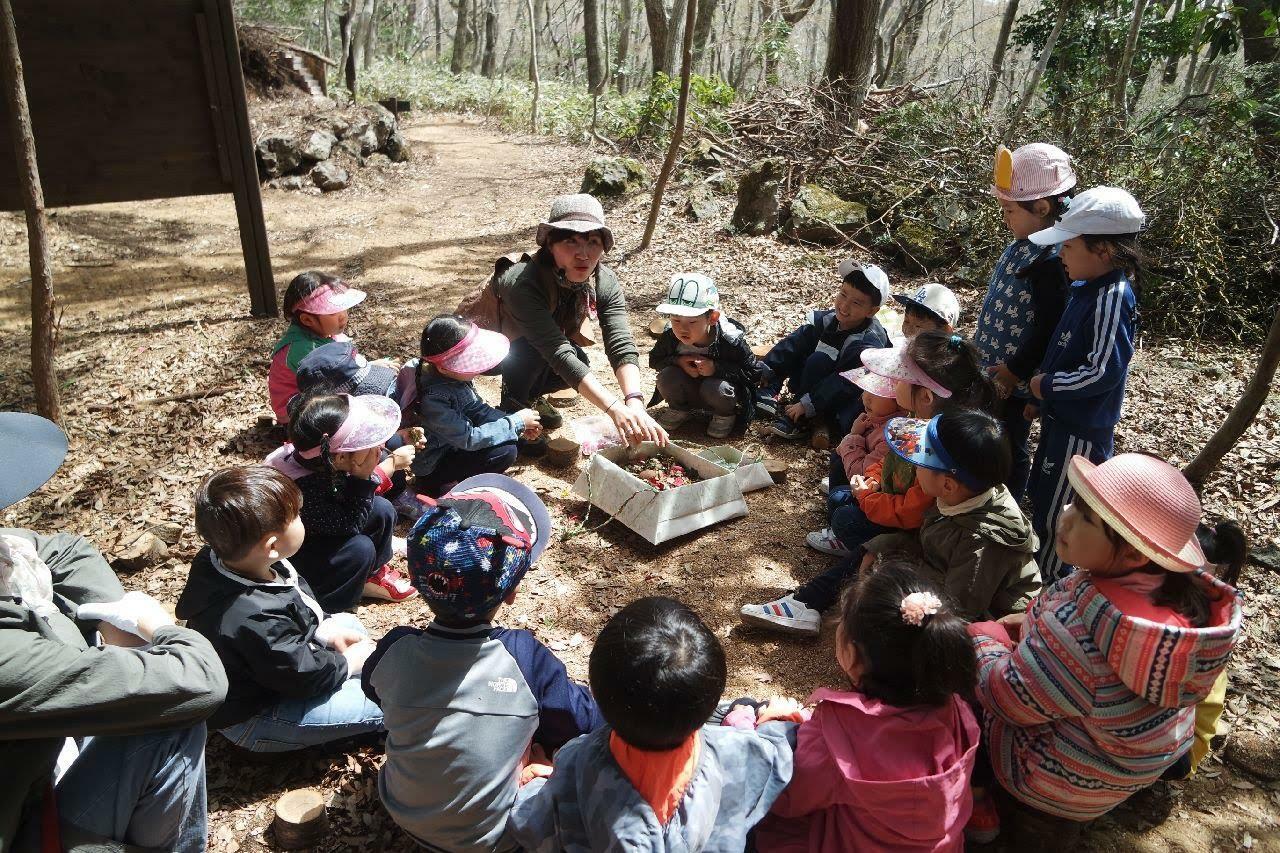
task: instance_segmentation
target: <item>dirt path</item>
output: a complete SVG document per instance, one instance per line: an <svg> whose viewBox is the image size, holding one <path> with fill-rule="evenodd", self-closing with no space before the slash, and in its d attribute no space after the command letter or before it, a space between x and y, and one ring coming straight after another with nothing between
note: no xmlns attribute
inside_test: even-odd
<svg viewBox="0 0 1280 853"><path fill-rule="evenodd" d="M264 411L267 352L284 323L249 318L233 205L229 197L155 201L56 211L52 227L57 290L64 309L58 363L72 444L67 463L42 492L0 517L0 523L84 532L108 555L155 521L174 521L186 527L169 560L124 582L174 602L198 543L190 522L190 494L201 477L222 465L258 462L275 444L256 419ZM352 331L366 354L412 356L423 323L476 283L496 255L527 246L552 194L576 191L589 150L513 136L455 118L417 118L405 128L417 156L411 164L361 172L353 189L326 196L265 189L264 205L278 287L306 268L339 272L371 295L353 315ZM501 620L531 628L565 659L572 675L584 679L590 640L613 609L643 594L668 594L694 605L725 643L730 663L730 695L806 694L818 685L838 683L828 629L816 644L742 631L735 614L742 601L763 601L824 569L828 561L803 546L803 535L824 520L815 484L825 468L824 455L802 448L773 448L770 452L795 463L789 482L749 496L750 517L655 548L618 526L556 540ZM641 350L652 307L669 274L691 265L716 275L732 315L746 321L760 342L794 326L807 308L827 303L834 255L758 239L729 238L712 225L687 222L670 207L650 252L629 259L622 253L638 239L647 200L635 197L608 212L619 246L612 263L624 281ZM318 784L331 798L334 829L324 850L413 849L379 807L374 787L379 757L371 747L250 764L215 735L210 742L211 850L263 850L270 802L285 788ZM1085 850L1235 850L1249 838L1255 850L1280 848L1276 816L1280 793L1213 759L1196 781L1175 787L1169 821L1150 829L1151 805L1116 813L1090 834ZM1194 345L1185 350L1159 343L1137 358L1124 443L1182 458L1218 416L1203 413L1205 399L1231 399L1239 384L1161 366L1172 355L1208 358L1242 376L1248 354ZM32 409L27 369L25 232L18 217L3 215L0 229L0 409ZM1265 668L1233 667L1231 719L1236 726L1274 733L1270 708L1280 707L1280 678ZM543 494L562 533L578 523L585 505L567 494L575 474L526 465L515 472ZM1255 573L1246 585L1255 619L1242 652L1256 658L1277 650L1269 578ZM358 612L375 633L424 618L420 604L364 606ZM1247 519L1258 498L1224 477L1207 494L1216 509ZM1229 459L1231 475L1266 481L1266 456ZM216 390L208 399L148 406L138 400L201 390ZM1259 425L1247 440L1265 448L1275 426ZM690 430L679 437L692 444L702 437ZM1182 429L1174 443L1169 423Z"/></svg>

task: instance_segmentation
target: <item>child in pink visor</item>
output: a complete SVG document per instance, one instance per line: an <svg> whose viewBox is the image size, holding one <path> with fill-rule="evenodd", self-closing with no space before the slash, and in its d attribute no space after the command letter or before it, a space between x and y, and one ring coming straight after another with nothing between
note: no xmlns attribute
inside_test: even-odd
<svg viewBox="0 0 1280 853"><path fill-rule="evenodd" d="M337 613L352 609L363 597L400 602L417 591L391 563L396 512L391 503L375 493L382 479L376 473L385 443L395 435L400 426L400 406L390 398L373 396L321 395L295 405L295 417L289 424L290 441L269 455L265 462L294 480L303 496L300 514L307 536L291 561L301 576L308 582L325 613Z"/></svg>
<svg viewBox="0 0 1280 853"><path fill-rule="evenodd" d="M300 274L292 280L284 296L284 311L291 319L290 324L274 346L268 381L270 401L277 423L283 425L289 422L288 403L298 393L297 370L302 359L319 347L335 341L350 341L349 337L344 334L348 319L348 310L367 298L364 291L348 287L341 279L324 273L312 271Z"/></svg>
<svg viewBox="0 0 1280 853"><path fill-rule="evenodd" d="M486 404L474 387L473 379L498 367L510 351L510 342L503 335L488 331L457 315L441 315L433 319L422 331L421 358L417 368L418 411L426 436L425 446L416 454L412 469L415 475L414 488L421 494L437 498L462 479L484 473L501 474L517 460L517 442L538 440L542 431L538 411L527 408L510 414Z"/></svg>

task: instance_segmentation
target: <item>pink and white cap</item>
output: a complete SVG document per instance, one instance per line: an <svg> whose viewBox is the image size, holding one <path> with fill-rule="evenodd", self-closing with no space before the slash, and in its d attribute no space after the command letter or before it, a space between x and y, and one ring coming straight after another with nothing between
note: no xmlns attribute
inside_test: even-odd
<svg viewBox="0 0 1280 853"><path fill-rule="evenodd" d="M380 396L366 396L354 397L342 394L348 402L349 412L341 425L328 439L330 453L359 451L381 446L395 434L401 424L401 410L395 400ZM295 451L297 456L307 459L318 458L322 452L322 446Z"/></svg>
<svg viewBox="0 0 1280 853"><path fill-rule="evenodd" d="M896 393L893 381L887 377L876 374L864 367L841 372L840 376L851 382L863 390L877 397L892 399L896 397Z"/></svg>
<svg viewBox="0 0 1280 853"><path fill-rule="evenodd" d="M1162 460L1142 454L1126 453L1114 457L1097 466L1079 454L1071 458L1068 468L1068 480L1078 496L1098 515L1101 520L1152 561L1169 571L1188 573L1205 566L1206 558L1195 534L1202 515L1202 507L1194 489L1178 469Z"/></svg>
<svg viewBox="0 0 1280 853"><path fill-rule="evenodd" d="M862 350L861 355L862 364L871 372L894 381L901 381L927 388L937 396L944 399L952 396L952 392L941 385L927 375L907 354L905 347L892 347L888 348Z"/></svg>
<svg viewBox="0 0 1280 853"><path fill-rule="evenodd" d="M319 287L298 303L295 307L295 313L307 313L319 315L327 315L336 314L349 309L362 302L367 296L366 292L353 288L337 289L327 284Z"/></svg>
<svg viewBox="0 0 1280 853"><path fill-rule="evenodd" d="M510 341L502 334L482 329L473 323L464 338L451 348L439 354L424 357L425 361L438 367L467 376L477 376L493 368L504 360L510 349Z"/></svg>
<svg viewBox="0 0 1280 853"><path fill-rule="evenodd" d="M1077 185L1077 177L1071 164L1071 158L1065 151L1053 145L1044 143L1031 143L1020 147L1010 152L1002 146L997 150L996 167L991 192L1000 199L1007 201L1029 201L1060 195Z"/></svg>

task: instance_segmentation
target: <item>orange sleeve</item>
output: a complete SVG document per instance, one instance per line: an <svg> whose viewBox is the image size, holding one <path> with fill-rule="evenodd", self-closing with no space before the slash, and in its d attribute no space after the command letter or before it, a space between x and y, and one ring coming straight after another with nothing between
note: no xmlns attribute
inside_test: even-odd
<svg viewBox="0 0 1280 853"><path fill-rule="evenodd" d="M859 506L870 521L888 527L910 530L921 526L925 512L934 502L934 498L927 495L917 483L912 485L903 495L897 495L879 491L862 494L858 498Z"/></svg>

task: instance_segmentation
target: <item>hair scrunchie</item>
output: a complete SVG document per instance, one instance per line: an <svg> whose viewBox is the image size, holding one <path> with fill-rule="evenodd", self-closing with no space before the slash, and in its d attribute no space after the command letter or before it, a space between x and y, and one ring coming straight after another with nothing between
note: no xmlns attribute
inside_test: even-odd
<svg viewBox="0 0 1280 853"><path fill-rule="evenodd" d="M938 596L930 592L914 592L904 597L900 604L900 611L904 623L916 626L922 626L927 618L938 613L941 607L942 603Z"/></svg>

